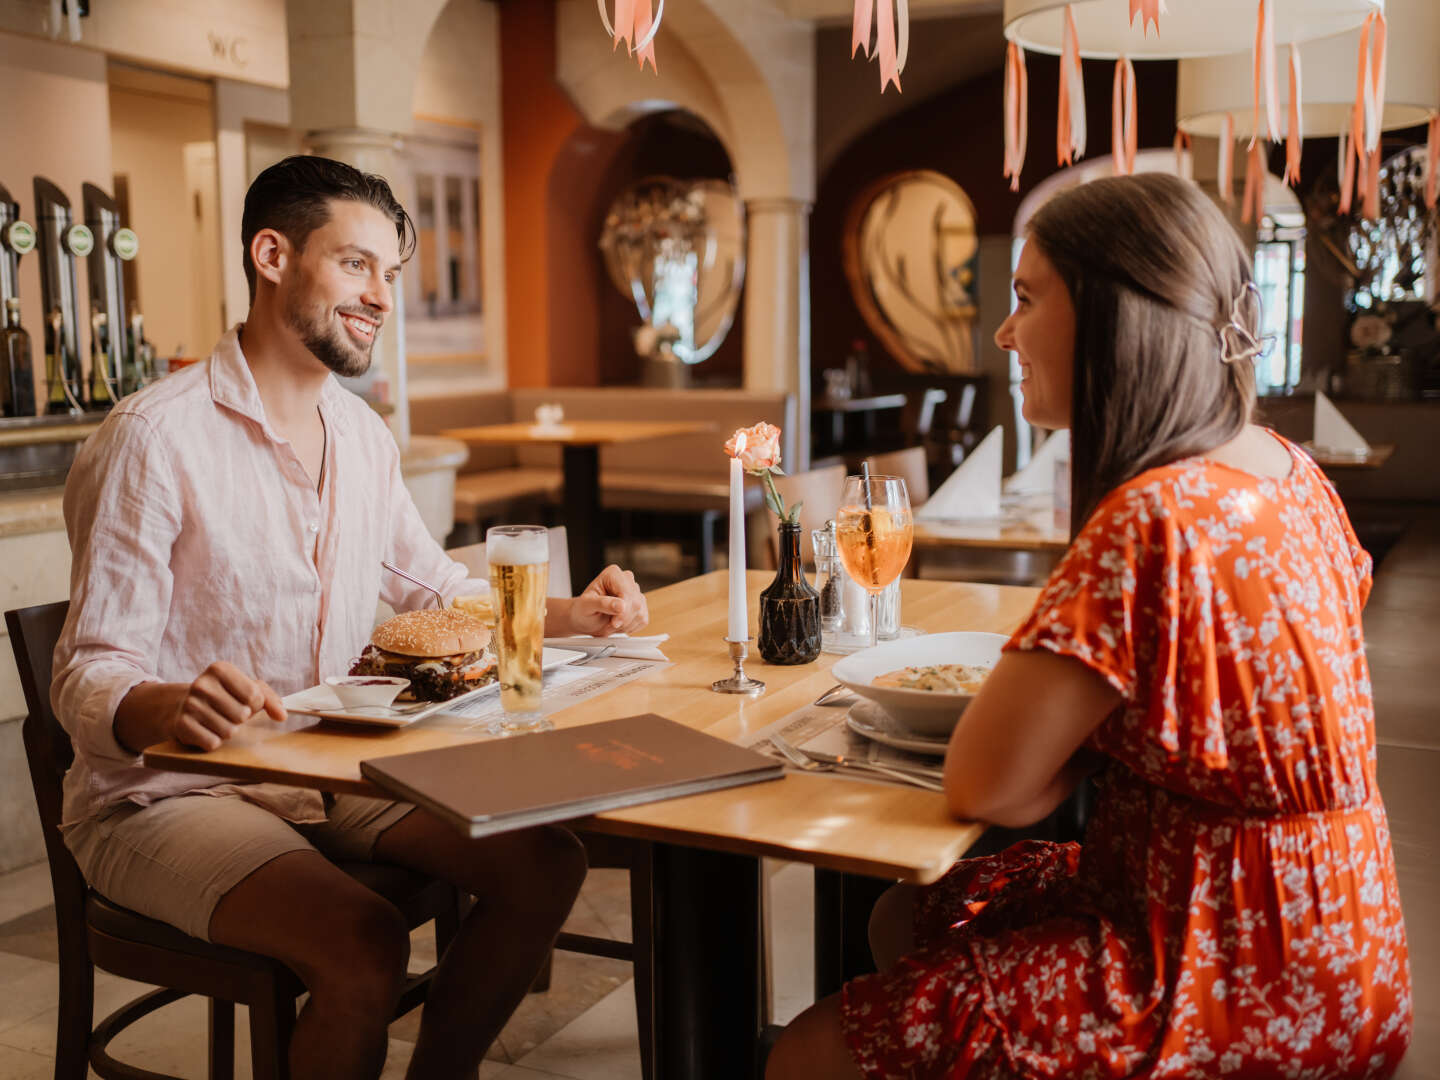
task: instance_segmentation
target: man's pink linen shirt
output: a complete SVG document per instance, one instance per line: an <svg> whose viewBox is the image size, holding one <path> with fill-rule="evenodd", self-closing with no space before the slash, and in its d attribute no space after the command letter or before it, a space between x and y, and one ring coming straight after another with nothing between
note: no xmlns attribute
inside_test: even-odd
<svg viewBox="0 0 1440 1080"><path fill-rule="evenodd" d="M66 486L63 508L73 557L70 611L55 653L51 703L75 745L75 761L66 777L63 823L74 824L123 799L144 805L186 791L232 789L296 822L324 818L319 793L269 784L234 785L227 780L151 769L115 739L113 717L125 694L144 681L191 683L212 661L227 661L285 696L347 669L369 640L379 598L401 611L436 605L435 597L381 568L384 559L435 585L447 597L485 590L431 538L402 480L398 447L384 424L362 400L329 378L318 405L326 430L323 482L319 492L290 444L268 422L235 328L223 337L208 361L180 371L120 403L77 455Z"/></svg>

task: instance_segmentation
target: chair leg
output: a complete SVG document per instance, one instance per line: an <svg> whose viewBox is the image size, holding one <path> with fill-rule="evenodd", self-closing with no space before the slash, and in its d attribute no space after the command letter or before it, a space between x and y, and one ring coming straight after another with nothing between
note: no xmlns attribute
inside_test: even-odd
<svg viewBox="0 0 1440 1080"><path fill-rule="evenodd" d="M288 1059L290 1039L295 1022L295 1000L282 986L273 983L268 999L250 1004L252 1075L255 1080L289 1080Z"/></svg>
<svg viewBox="0 0 1440 1080"><path fill-rule="evenodd" d="M655 1015L652 937L653 931L652 848L650 844L636 845L641 848L629 867L634 981L638 1038L641 1061L642 1080L652 1080L654 1073L654 1026Z"/></svg>
<svg viewBox="0 0 1440 1080"><path fill-rule="evenodd" d="M85 1080L88 1072L90 1039L93 1020L93 991L94 969L86 957L65 957L62 952L60 971L59 1002L57 1022L55 1080Z"/></svg>
<svg viewBox="0 0 1440 1080"><path fill-rule="evenodd" d="M541 993L550 990L553 968L554 950L552 947L530 987L529 993Z"/></svg>
<svg viewBox="0 0 1440 1080"><path fill-rule="evenodd" d="M233 1080L235 1051L234 1003L226 1000L209 998L209 1080Z"/></svg>

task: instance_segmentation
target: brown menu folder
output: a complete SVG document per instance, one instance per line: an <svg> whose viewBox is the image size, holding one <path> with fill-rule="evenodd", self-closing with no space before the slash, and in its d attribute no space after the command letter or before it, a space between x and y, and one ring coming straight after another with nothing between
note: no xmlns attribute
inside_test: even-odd
<svg viewBox="0 0 1440 1080"><path fill-rule="evenodd" d="M586 725L361 761L361 772L367 779L400 798L430 810L475 837L553 822L570 820L607 810L781 777L783 765L769 757L697 731L652 713Z"/></svg>

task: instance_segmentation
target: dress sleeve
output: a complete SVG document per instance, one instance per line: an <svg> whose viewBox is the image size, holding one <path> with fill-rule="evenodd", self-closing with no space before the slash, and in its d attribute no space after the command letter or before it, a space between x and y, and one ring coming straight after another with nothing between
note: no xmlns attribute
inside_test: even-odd
<svg viewBox="0 0 1440 1080"><path fill-rule="evenodd" d="M1082 661L1130 701L1137 691L1137 634L1143 632L1141 611L1152 606L1143 594L1155 591L1156 534L1161 534L1159 555L1164 558L1163 524L1117 492L1103 501L1071 544L1045 586L1037 604L1007 644L1005 650L1045 650Z"/></svg>

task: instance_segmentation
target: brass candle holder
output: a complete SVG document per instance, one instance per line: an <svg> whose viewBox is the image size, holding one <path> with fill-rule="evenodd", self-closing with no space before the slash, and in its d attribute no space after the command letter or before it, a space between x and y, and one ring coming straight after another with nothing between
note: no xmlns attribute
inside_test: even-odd
<svg viewBox="0 0 1440 1080"><path fill-rule="evenodd" d="M731 677L713 682L712 690L719 693L757 695L764 692L766 683L753 679L745 674L743 665L749 651L750 638L735 640L726 638L729 648L730 657L734 663L734 672Z"/></svg>

